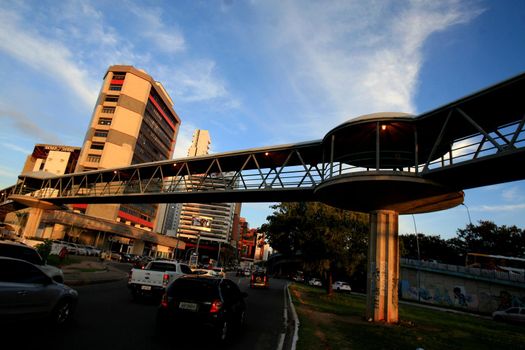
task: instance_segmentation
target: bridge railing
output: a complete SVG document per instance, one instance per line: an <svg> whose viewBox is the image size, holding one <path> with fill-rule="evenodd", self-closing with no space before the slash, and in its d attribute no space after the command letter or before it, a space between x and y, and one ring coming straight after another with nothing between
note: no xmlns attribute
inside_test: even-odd
<svg viewBox="0 0 525 350"><path fill-rule="evenodd" d="M331 162L325 168L323 175L325 179L348 174L360 172L394 171L413 173L420 174L462 163L479 160L485 157L492 156L525 148L525 138L524 119L508 124L503 125L492 132L481 132L454 140L448 152L437 158L427 162L421 162L415 167L415 158L413 153L387 150L380 150L379 167L371 167L367 168L339 162ZM366 163L374 164L376 160L374 152L366 153L352 153L349 163L361 164ZM385 164L395 164L396 162L412 165L400 167L385 166Z"/></svg>
<svg viewBox="0 0 525 350"><path fill-rule="evenodd" d="M525 283L525 276L522 274L505 271L501 271L471 267L438 263L413 259L401 258L399 263L402 265L418 268L423 268L435 270L452 272L475 277L482 277L488 279Z"/></svg>

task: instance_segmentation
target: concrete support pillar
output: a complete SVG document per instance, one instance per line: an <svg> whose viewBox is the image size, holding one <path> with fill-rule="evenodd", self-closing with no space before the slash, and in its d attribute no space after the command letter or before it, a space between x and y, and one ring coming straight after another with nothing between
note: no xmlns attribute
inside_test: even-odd
<svg viewBox="0 0 525 350"><path fill-rule="evenodd" d="M367 283L367 305L366 316L368 320L392 323L398 322L398 292L399 270L399 252L398 229L398 213L390 210L378 210L370 213L370 226Z"/></svg>
<svg viewBox="0 0 525 350"><path fill-rule="evenodd" d="M28 213L28 217L27 220L22 236L27 238L30 237L34 237L36 236L36 232L39 226L42 215L44 210L39 208L31 208Z"/></svg>

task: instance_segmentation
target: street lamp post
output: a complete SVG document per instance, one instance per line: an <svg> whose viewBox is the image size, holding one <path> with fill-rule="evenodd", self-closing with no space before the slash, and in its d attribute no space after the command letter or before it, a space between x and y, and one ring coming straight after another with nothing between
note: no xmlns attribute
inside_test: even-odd
<svg viewBox="0 0 525 350"><path fill-rule="evenodd" d="M416 237L416 243L418 258L417 271L417 275L418 295L418 302L420 302L420 271L421 259L420 254L419 239L419 235L417 231L417 228L415 219L414 215L412 215L414 226Z"/></svg>

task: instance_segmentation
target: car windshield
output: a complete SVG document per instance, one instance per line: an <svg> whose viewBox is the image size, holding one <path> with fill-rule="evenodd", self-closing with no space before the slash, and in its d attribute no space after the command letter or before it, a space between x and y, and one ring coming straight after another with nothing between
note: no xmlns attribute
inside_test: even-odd
<svg viewBox="0 0 525 350"><path fill-rule="evenodd" d="M183 299L199 301L207 301L219 298L218 289L215 283L211 283L214 282L210 280L196 279L178 279L172 284L168 290L168 295L177 299Z"/></svg>

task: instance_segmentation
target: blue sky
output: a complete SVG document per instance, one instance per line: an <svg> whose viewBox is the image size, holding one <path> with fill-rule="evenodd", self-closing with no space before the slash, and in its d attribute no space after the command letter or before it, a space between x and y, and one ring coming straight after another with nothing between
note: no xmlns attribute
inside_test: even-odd
<svg viewBox="0 0 525 350"><path fill-rule="evenodd" d="M318 139L338 124L360 115L384 111L400 111L419 114L525 71L525 0L492 1L274 1L270 0L222 1L1 1L0 5L0 188L13 184L34 144L43 143L81 146L106 68L114 64L128 64L145 70L164 85L173 99L182 124L175 152L176 157L185 156L194 128L208 129L211 135L213 153ZM466 191L465 201L473 221L491 220L498 224L525 227L525 182L521 181ZM417 231L449 238L468 223L466 207L462 206L442 212L416 215ZM242 213L253 227L260 226L271 211L268 204L244 204ZM401 216L399 233L412 233L414 228L411 216Z"/></svg>

